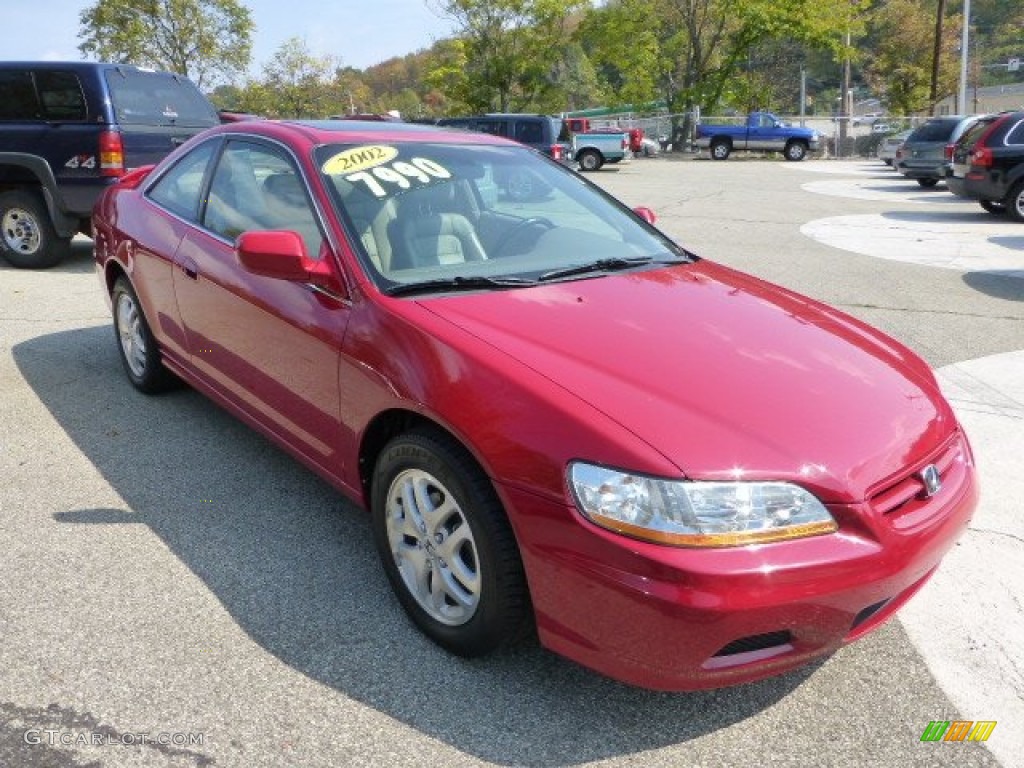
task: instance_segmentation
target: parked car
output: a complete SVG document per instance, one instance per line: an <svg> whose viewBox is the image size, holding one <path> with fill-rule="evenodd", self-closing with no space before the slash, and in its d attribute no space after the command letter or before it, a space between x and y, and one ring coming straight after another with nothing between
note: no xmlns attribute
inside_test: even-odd
<svg viewBox="0 0 1024 768"><path fill-rule="evenodd" d="M853 126L866 125L874 125L884 117L883 113L877 112L871 112L860 115L853 116L851 121Z"/></svg>
<svg viewBox="0 0 1024 768"><path fill-rule="evenodd" d="M887 165L892 166L896 157L896 153L899 148L910 135L913 131L909 129L886 137L879 142L877 149L877 157Z"/></svg>
<svg viewBox="0 0 1024 768"><path fill-rule="evenodd" d="M978 200L985 210L995 214L1006 214L1018 221L1024 221L1024 111L1016 111L981 117L955 144L952 151L952 174L947 180L948 188L958 195Z"/></svg>
<svg viewBox="0 0 1024 768"><path fill-rule="evenodd" d="M916 128L897 150L893 167L908 178L913 179L923 187L932 187L945 178L945 147L958 126L965 120L963 115L932 117Z"/></svg>
<svg viewBox="0 0 1024 768"><path fill-rule="evenodd" d="M180 75L151 71L125 65L90 62L0 62L0 256L18 268L46 268L57 264L69 252L71 239L77 232L89 233L89 214L100 193L132 167L154 163L195 134L219 122L216 110L190 81Z"/></svg>
<svg viewBox="0 0 1024 768"><path fill-rule="evenodd" d="M437 121L437 125L482 133L508 138L530 147L560 163L575 167L571 134L560 118L542 114L495 113L468 117L446 117ZM509 196L520 201L540 200L549 192L548 187L533 174L526 171L508 168L501 170L501 177L495 180Z"/></svg>
<svg viewBox="0 0 1024 768"><path fill-rule="evenodd" d="M782 152L788 161L801 161L810 151L818 151L820 138L816 130L790 126L774 115L766 112L755 112L747 116L742 125L724 125L699 123L696 128L696 145L702 149L709 149L712 159L725 161L733 151L769 151Z"/></svg>
<svg viewBox="0 0 1024 768"><path fill-rule="evenodd" d="M535 626L542 645L614 678L658 689L708 688L772 676L827 655L881 625L921 587L968 524L978 496L970 446L927 364L901 344L838 310L694 255L655 228L650 210L631 211L575 172L516 143L492 136L389 123L251 121L217 127L191 141L154 168L139 169L106 192L94 211L98 275L112 309L117 350L129 381L143 393L157 393L179 377L261 432L369 510L371 528L386 575L413 623L442 647L465 656L484 654ZM528 169L553 190L543 205L525 205L493 194L494 180L507 167Z"/></svg>

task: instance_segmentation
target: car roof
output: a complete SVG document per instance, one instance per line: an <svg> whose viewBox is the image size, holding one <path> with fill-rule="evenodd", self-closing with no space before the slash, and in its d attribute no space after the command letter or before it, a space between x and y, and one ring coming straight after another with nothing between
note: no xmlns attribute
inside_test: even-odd
<svg viewBox="0 0 1024 768"><path fill-rule="evenodd" d="M301 138L311 145L339 143L356 143L398 141L403 142L438 142L483 145L495 145L521 147L519 143L501 137L483 133L472 133L441 126L414 123L328 119L324 120L264 120L227 123L210 130L218 133L260 135L281 140Z"/></svg>

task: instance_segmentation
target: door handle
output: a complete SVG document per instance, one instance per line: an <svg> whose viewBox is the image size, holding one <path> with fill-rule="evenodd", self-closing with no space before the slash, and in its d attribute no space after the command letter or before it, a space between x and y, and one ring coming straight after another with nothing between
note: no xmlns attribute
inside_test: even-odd
<svg viewBox="0 0 1024 768"><path fill-rule="evenodd" d="M198 265L191 259L186 257L181 261L180 266L185 275L192 280L198 280Z"/></svg>

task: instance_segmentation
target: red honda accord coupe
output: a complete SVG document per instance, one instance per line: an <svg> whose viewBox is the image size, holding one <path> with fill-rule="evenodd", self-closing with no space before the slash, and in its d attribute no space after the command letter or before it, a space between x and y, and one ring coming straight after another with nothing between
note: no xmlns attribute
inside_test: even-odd
<svg viewBox="0 0 1024 768"><path fill-rule="evenodd" d="M969 444L926 363L900 344L835 309L695 256L656 230L649 210L631 211L578 175L528 148L491 136L394 123L253 121L216 127L188 142L156 167L134 171L105 194L94 211L95 254L125 371L135 388L152 394L181 379L262 432L368 510L383 566L399 600L420 630L456 655L481 655L535 627L542 645L612 677L651 689L686 690L750 681L796 668L878 627L920 588L967 525L978 498Z"/></svg>

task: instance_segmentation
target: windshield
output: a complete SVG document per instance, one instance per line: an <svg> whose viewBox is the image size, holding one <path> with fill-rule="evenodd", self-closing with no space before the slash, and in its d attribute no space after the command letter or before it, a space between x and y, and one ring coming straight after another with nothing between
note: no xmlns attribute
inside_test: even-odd
<svg viewBox="0 0 1024 768"><path fill-rule="evenodd" d="M369 274L382 289L399 294L411 285L444 286L447 281L466 288L503 285L511 287L528 284L552 274L568 277L564 270L592 263L594 271L644 267L647 263L687 260L688 254L607 195L572 172L524 147L461 144L386 143L370 145L328 145L317 148L316 160L344 224L362 248L363 260Z"/></svg>

